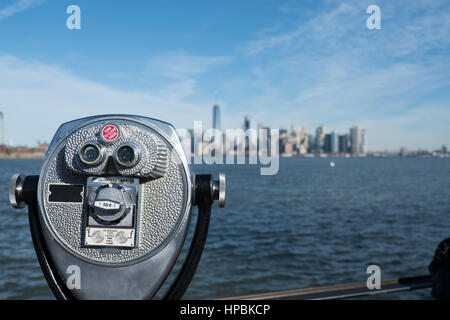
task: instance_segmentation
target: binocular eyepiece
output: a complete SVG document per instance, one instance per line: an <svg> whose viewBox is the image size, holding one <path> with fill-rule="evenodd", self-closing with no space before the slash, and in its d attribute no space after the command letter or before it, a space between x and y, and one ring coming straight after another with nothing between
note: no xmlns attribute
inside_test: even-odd
<svg viewBox="0 0 450 320"><path fill-rule="evenodd" d="M40 265L53 292L59 299L151 299L159 289L172 269L183 246L194 206L198 207L197 223L193 240L180 273L166 295L167 300L181 298L192 278L201 256L208 230L211 207L216 199L223 208L225 201L225 176L221 174L216 182L211 175L191 175L185 153L173 125L157 120L133 115L106 115L76 120L62 125L58 130L49 147L39 176L13 175L10 188L10 202L16 208L22 208L28 205L31 233Z"/></svg>

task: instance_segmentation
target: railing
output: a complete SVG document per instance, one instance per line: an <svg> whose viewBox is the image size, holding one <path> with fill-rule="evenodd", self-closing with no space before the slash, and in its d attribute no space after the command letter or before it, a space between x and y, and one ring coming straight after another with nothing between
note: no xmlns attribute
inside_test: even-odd
<svg viewBox="0 0 450 320"><path fill-rule="evenodd" d="M381 281L381 289L368 289L366 282L328 286L276 292L242 296L223 299L221 300L319 300L342 299L366 296L422 289L432 287L431 278L428 274L427 276L408 277Z"/></svg>

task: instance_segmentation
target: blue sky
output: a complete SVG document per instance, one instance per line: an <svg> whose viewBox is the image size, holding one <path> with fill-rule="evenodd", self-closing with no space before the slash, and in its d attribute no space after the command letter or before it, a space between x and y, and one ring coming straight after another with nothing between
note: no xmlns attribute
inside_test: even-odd
<svg viewBox="0 0 450 320"><path fill-rule="evenodd" d="M34 145L37 140L49 141L60 123L76 118L103 113L135 113L165 120L178 127L192 128L194 120L203 120L207 126L211 124L212 105L217 101L222 107L222 127L239 128L246 114L251 114L253 122L273 127L288 127L292 124L304 125L312 134L321 123L330 131L347 132L350 126L361 125L367 129L369 150L394 150L402 146L410 148L440 148L443 144L450 145L450 2L446 0L422 1L301 1L295 0L197 1L15 0L0 0L0 110L5 113L7 139L17 144ZM68 30L66 26L66 8L73 3L81 7L81 30ZM367 30L367 6L377 4L381 10L381 30Z"/></svg>

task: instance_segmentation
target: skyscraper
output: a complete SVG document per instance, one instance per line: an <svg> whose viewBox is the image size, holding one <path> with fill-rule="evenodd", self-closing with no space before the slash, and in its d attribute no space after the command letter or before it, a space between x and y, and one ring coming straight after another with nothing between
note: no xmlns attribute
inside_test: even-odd
<svg viewBox="0 0 450 320"><path fill-rule="evenodd" d="M367 151L366 132L364 128L361 128L357 126L350 128L351 151L352 154L357 156L358 155L365 155Z"/></svg>
<svg viewBox="0 0 450 320"><path fill-rule="evenodd" d="M294 151L298 153L299 154L306 154L308 150L310 140L309 140L306 127L302 126L298 124L295 124L291 125L291 140L294 144Z"/></svg>
<svg viewBox="0 0 450 320"><path fill-rule="evenodd" d="M248 155L249 155L250 145L250 140L248 135L245 135L244 144L245 142L245 154ZM244 120L244 124L243 128L246 133L250 128L250 116L248 115L246 115Z"/></svg>
<svg viewBox="0 0 450 320"><path fill-rule="evenodd" d="M351 153L352 155L356 155L360 152L358 152L359 138L359 128L357 127L353 127L351 128L350 129L350 133L351 149Z"/></svg>
<svg viewBox="0 0 450 320"><path fill-rule="evenodd" d="M216 129L221 130L221 124L220 113L220 109L219 105L214 105L213 108L213 129Z"/></svg>
<svg viewBox="0 0 450 320"><path fill-rule="evenodd" d="M360 150L361 154L366 155L367 151L367 139L366 130L363 128L361 128L361 137Z"/></svg>
<svg viewBox="0 0 450 320"><path fill-rule="evenodd" d="M260 154L264 154L268 156L271 156L272 139L270 127L265 127L261 124L258 124L258 132L257 149L259 153Z"/></svg>
<svg viewBox="0 0 450 320"><path fill-rule="evenodd" d="M330 153L331 151L331 134L325 134L323 147L323 151L326 153Z"/></svg>
<svg viewBox="0 0 450 320"><path fill-rule="evenodd" d="M248 115L246 115L244 121L244 131L248 131L246 130L250 129L250 116Z"/></svg>
<svg viewBox="0 0 450 320"><path fill-rule="evenodd" d="M316 129L316 148L319 150L323 149L325 141L324 142L325 136L325 127L322 125Z"/></svg>
<svg viewBox="0 0 450 320"><path fill-rule="evenodd" d="M333 130L331 134L331 152L334 153L338 153L339 151L339 139L338 132L334 130Z"/></svg>
<svg viewBox="0 0 450 320"><path fill-rule="evenodd" d="M344 135L340 135L339 138L339 152L342 153L348 153L350 150L349 139L350 141L348 133Z"/></svg>
<svg viewBox="0 0 450 320"><path fill-rule="evenodd" d="M0 145L4 145L5 144L4 129L4 117L3 112L0 111Z"/></svg>

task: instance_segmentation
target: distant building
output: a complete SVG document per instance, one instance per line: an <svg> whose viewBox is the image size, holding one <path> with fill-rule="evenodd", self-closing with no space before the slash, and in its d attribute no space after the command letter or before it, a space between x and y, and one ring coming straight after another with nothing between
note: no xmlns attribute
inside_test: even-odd
<svg viewBox="0 0 450 320"><path fill-rule="evenodd" d="M315 146L317 150L322 150L324 149L325 139L325 127L322 125L316 129L316 133Z"/></svg>
<svg viewBox="0 0 450 320"><path fill-rule="evenodd" d="M350 129L351 151L352 155L357 156L361 155L365 155L367 152L366 132L364 128L361 128L357 126L351 128Z"/></svg>
<svg viewBox="0 0 450 320"><path fill-rule="evenodd" d="M357 155L358 153L359 136L358 133L358 127L352 127L351 129L350 127L350 131L351 149L351 154L353 155Z"/></svg>
<svg viewBox="0 0 450 320"><path fill-rule="evenodd" d="M366 130L363 128L361 128L361 138L360 151L362 155L366 155L368 150L367 149L367 141Z"/></svg>
<svg viewBox="0 0 450 320"><path fill-rule="evenodd" d="M44 153L46 153L48 149L49 145L49 144L45 142L41 143L39 140L36 147L36 151Z"/></svg>
<svg viewBox="0 0 450 320"><path fill-rule="evenodd" d="M401 147L399 152L398 156L403 157L407 156L408 152L406 148L405 147Z"/></svg>
<svg viewBox="0 0 450 320"><path fill-rule="evenodd" d="M194 155L195 155L195 142L196 144L195 138L195 134L193 129L189 129L188 131L189 131L190 146L190 150L186 150L191 156Z"/></svg>
<svg viewBox="0 0 450 320"><path fill-rule="evenodd" d="M248 131L246 130L250 129L250 117L248 114L246 117L245 115L244 122L244 128L243 126L244 131Z"/></svg>
<svg viewBox="0 0 450 320"><path fill-rule="evenodd" d="M330 136L331 141L330 142L330 152L334 153L338 153L339 151L339 137L337 131L333 130Z"/></svg>
<svg viewBox="0 0 450 320"><path fill-rule="evenodd" d="M244 132L247 132L250 128L250 116L248 115L246 115L244 119L244 123L243 128ZM244 144L245 142L245 154L248 155L249 155L250 147L250 137L247 135L245 135Z"/></svg>
<svg viewBox="0 0 450 320"><path fill-rule="evenodd" d="M213 108L213 127L211 128L221 130L221 121L220 112L220 108L218 105L214 105Z"/></svg>
<svg viewBox="0 0 450 320"><path fill-rule="evenodd" d="M260 155L267 156L271 156L272 140L271 132L271 128L269 127L265 127L259 123L258 128L258 132L257 149ZM260 134L264 134L265 135L260 135Z"/></svg>
<svg viewBox="0 0 450 320"><path fill-rule="evenodd" d="M217 104L213 106L213 124L212 129L219 130L221 130L221 123L220 112L220 108ZM214 135L211 139L211 143L215 142L215 137ZM223 137L222 138L223 140Z"/></svg>
<svg viewBox="0 0 450 320"><path fill-rule="evenodd" d="M286 153L286 145L287 145L289 141L289 137L288 130L286 129L280 128L279 131L279 153L282 154Z"/></svg>
<svg viewBox="0 0 450 320"><path fill-rule="evenodd" d="M330 153L331 151L331 142L332 144L331 134L325 134L323 146L323 151L326 153Z"/></svg>
<svg viewBox="0 0 450 320"><path fill-rule="evenodd" d="M305 155L308 151L309 143L309 139L306 128L304 126L298 125L292 125L291 128L292 133L291 134L290 140L294 145L294 153L301 155Z"/></svg>
<svg viewBox="0 0 450 320"><path fill-rule="evenodd" d="M307 136L308 140L308 144L307 153L312 153L315 147L315 144L314 139L312 134L308 134Z"/></svg>
<svg viewBox="0 0 450 320"><path fill-rule="evenodd" d="M39 141L36 147L31 147L21 146L13 147L4 145L0 145L0 158L40 158L44 157L49 145L46 143L41 143Z"/></svg>
<svg viewBox="0 0 450 320"><path fill-rule="evenodd" d="M4 117L3 112L0 112L0 145L5 145L4 126Z"/></svg>
<svg viewBox="0 0 450 320"><path fill-rule="evenodd" d="M350 151L350 142L349 135L347 134L343 135L339 135L339 145L338 150L339 148L339 153L349 153Z"/></svg>
<svg viewBox="0 0 450 320"><path fill-rule="evenodd" d="M287 154L291 155L293 152L293 144L291 143L286 143L284 147L284 152L282 153Z"/></svg>

